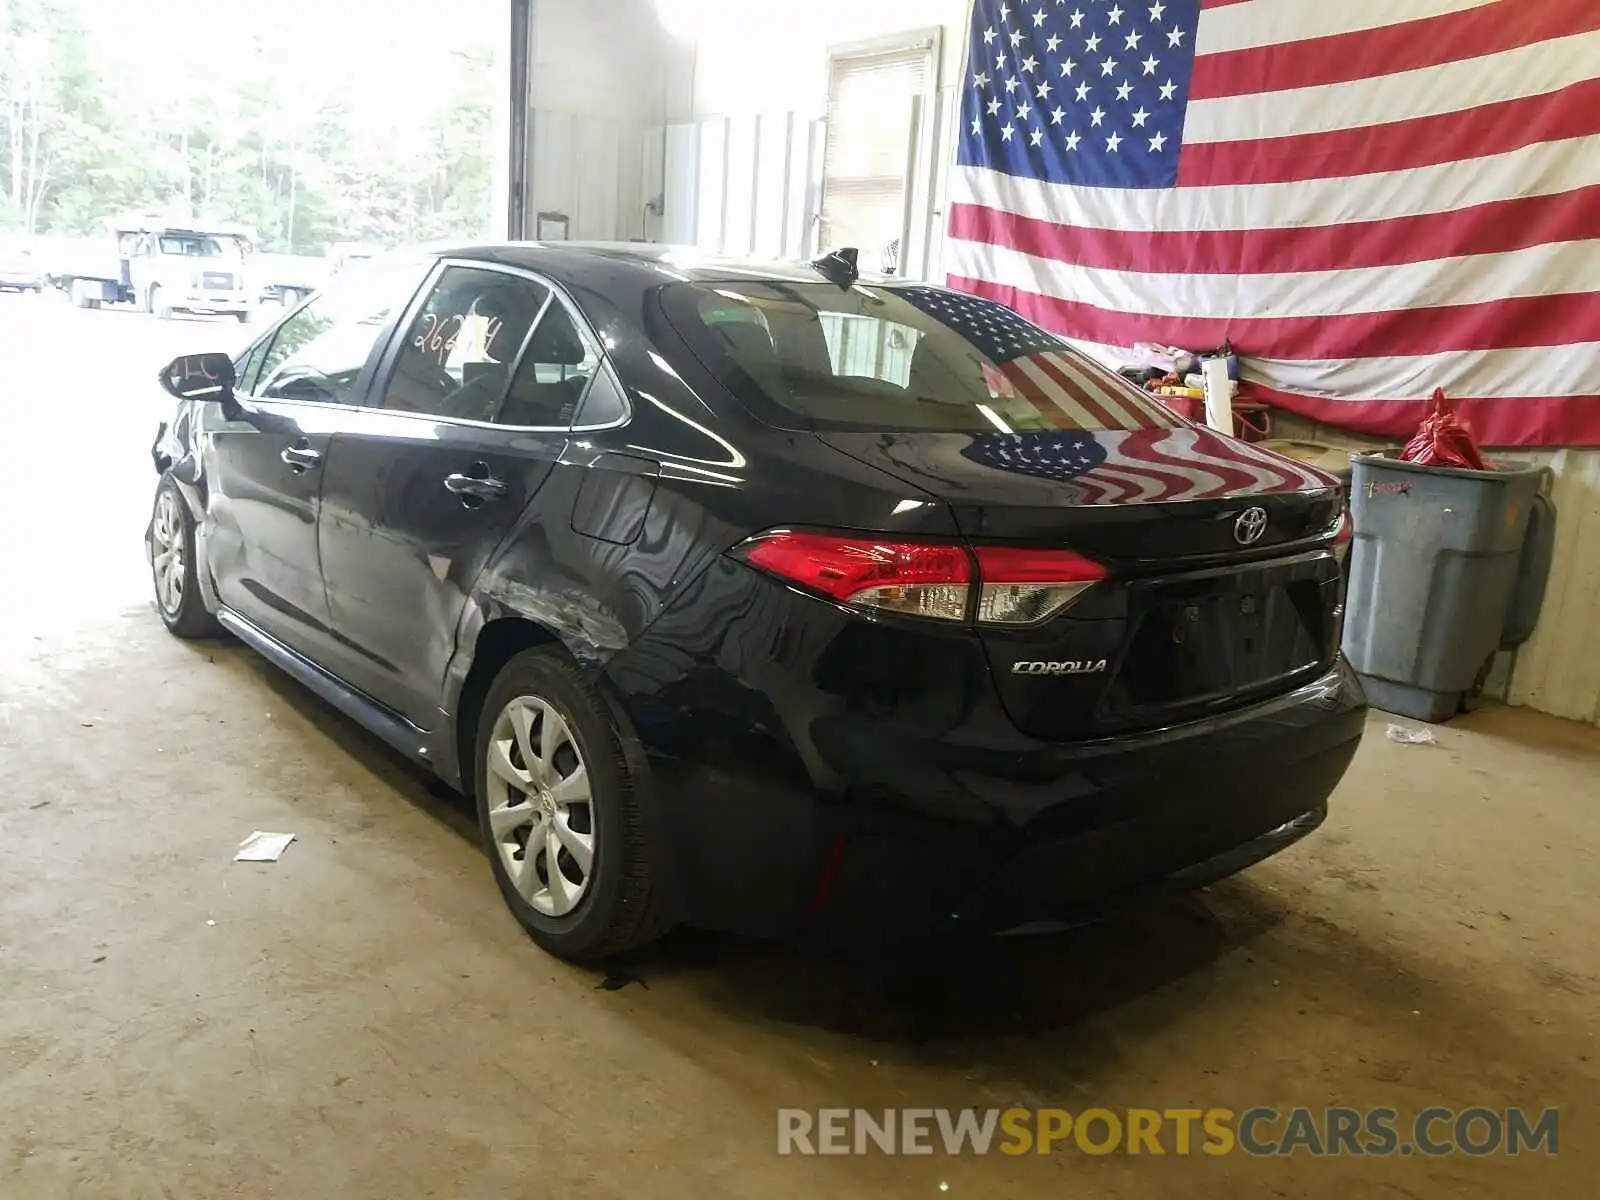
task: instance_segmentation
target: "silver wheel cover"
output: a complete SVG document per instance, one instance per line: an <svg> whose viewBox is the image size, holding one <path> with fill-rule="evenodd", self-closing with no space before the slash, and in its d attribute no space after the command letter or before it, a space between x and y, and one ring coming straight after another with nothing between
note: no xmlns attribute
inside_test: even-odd
<svg viewBox="0 0 1600 1200"><path fill-rule="evenodd" d="M176 617L181 609L184 597L185 565L183 522L179 499L169 486L160 491L152 524L152 572L157 602L168 617Z"/></svg>
<svg viewBox="0 0 1600 1200"><path fill-rule="evenodd" d="M570 914L587 894L593 874L596 845L594 812L587 766L564 717L552 703L535 695L513 698L495 718L483 771L488 823L498 855L517 892L539 913L558 917Z"/></svg>

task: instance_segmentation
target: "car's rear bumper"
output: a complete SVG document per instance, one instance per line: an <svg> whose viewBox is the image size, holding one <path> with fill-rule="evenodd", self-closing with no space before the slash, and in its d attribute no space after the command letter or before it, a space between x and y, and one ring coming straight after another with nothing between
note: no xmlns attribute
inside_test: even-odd
<svg viewBox="0 0 1600 1200"><path fill-rule="evenodd" d="M1192 886L1257 861L1315 828L1364 731L1365 698L1354 674L1341 659L1320 678L1272 699L1174 727L1090 742L1046 743L1021 736L1000 711L981 655L954 637L936 661L903 662L904 672L924 671L928 693L892 694L893 680L873 692L870 652L856 643L846 682L834 687L827 662L829 631L813 627L785 638L779 612L757 607L747 617L717 623L705 636L719 645L708 659L648 639L612 665L612 680L646 750L675 857L684 918L693 923L760 934L808 928L860 936L922 933L951 928L998 931L1035 921L1077 918L1154 888Z"/></svg>

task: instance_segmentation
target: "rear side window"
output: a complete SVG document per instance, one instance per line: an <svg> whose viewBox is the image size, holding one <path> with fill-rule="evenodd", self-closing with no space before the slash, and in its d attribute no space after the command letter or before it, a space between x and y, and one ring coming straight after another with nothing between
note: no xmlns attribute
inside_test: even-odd
<svg viewBox="0 0 1600 1200"><path fill-rule="evenodd" d="M669 321L708 368L763 421L778 427L846 431L916 431L974 433L1133 429L1182 424L1180 419L1155 400L1051 334L996 303L939 288L736 280L723 283L678 283L664 289L663 302Z"/></svg>
<svg viewBox="0 0 1600 1200"><path fill-rule="evenodd" d="M551 304L527 343L498 421L505 425L565 428L570 426L596 375L600 373L601 350L586 327L559 301Z"/></svg>
<svg viewBox="0 0 1600 1200"><path fill-rule="evenodd" d="M608 371L602 368L595 373L574 423L582 427L591 428L613 425L625 419L628 414L628 409L619 386Z"/></svg>
<svg viewBox="0 0 1600 1200"><path fill-rule="evenodd" d="M462 420L492 422L501 414L514 364L550 297L549 289L534 281L492 269L452 266L446 268L409 324L381 404L385 408Z"/></svg>

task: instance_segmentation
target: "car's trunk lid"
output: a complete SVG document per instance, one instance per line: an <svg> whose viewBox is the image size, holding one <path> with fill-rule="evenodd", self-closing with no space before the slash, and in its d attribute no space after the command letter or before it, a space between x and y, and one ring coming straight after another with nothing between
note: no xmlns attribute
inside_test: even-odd
<svg viewBox="0 0 1600 1200"><path fill-rule="evenodd" d="M1241 704L1295 686L1337 655L1340 595L1338 566L1324 544L1343 507L1337 481L1310 468L1201 428L980 435L939 433L822 434L827 444L948 502L961 531L974 542L1070 549L1105 564L1110 574L1059 615L1030 628L979 626L1001 698L1020 729L1043 739L1074 739L1161 726Z"/></svg>

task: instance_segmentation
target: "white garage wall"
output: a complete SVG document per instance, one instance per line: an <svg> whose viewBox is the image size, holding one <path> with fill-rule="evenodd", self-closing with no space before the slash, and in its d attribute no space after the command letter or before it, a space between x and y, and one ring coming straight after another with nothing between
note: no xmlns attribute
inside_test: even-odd
<svg viewBox="0 0 1600 1200"><path fill-rule="evenodd" d="M807 220L819 205L823 123L791 111L711 117L669 126L666 132L665 185L667 200L661 240L740 255L783 258L811 254L815 235Z"/></svg>
<svg viewBox="0 0 1600 1200"><path fill-rule="evenodd" d="M1558 512L1555 550L1550 580L1539 625L1532 639L1515 653L1504 694L1510 703L1600 725L1600 648L1595 647L1600 630L1600 450L1566 450L1543 454L1503 453L1497 456L1547 463L1553 471L1551 495Z"/></svg>
<svg viewBox="0 0 1600 1200"><path fill-rule="evenodd" d="M720 22L720 28L700 36L694 91L695 115L719 115L753 110L753 97L765 109L794 109L818 118L825 114L828 49L940 26L944 32L943 84L953 87L964 47L967 0L810 0L806 3L740 4Z"/></svg>
<svg viewBox="0 0 1600 1200"><path fill-rule="evenodd" d="M691 115L693 48L669 36L657 18L655 0L533 0L530 116L528 234L538 235L538 213L560 213L568 218L568 237L574 240L658 240L661 230L659 211L647 211L647 205L660 206L663 194L664 128Z"/></svg>
<svg viewBox="0 0 1600 1200"><path fill-rule="evenodd" d="M911 238L903 254L908 273L938 278L942 245L941 203L954 141L953 120L965 35L967 0L811 0L807 4L741 3L737 0L668 0L694 28L696 53L692 93L694 120L668 131L666 238L739 253L780 256L808 254L816 247L813 219L819 210L824 126L828 102L830 52L935 35L939 40L936 98L925 115L928 133L918 158L911 202Z"/></svg>

